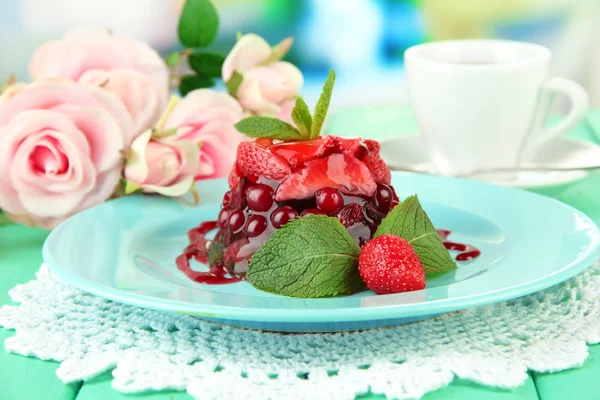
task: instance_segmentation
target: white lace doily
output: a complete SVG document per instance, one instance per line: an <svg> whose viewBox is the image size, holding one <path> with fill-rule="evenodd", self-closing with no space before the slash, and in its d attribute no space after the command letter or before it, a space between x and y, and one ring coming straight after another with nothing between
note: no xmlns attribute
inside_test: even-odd
<svg viewBox="0 0 600 400"><path fill-rule="evenodd" d="M192 317L152 311L115 303L83 292L60 281L43 265L35 280L10 290L10 296L19 306L5 306L0 309L0 326L16 330L16 335L7 339L5 345L9 352L61 362L56 374L64 383L87 379L113 368L113 388L123 392L135 392L151 390L187 390L193 397L205 399L354 399L355 395L369 392L386 394L388 398L413 399L449 384L455 376L491 386L514 389L525 381L528 369L541 372L554 371L580 366L587 356L587 344L600 343L600 263L561 285L520 299L456 313L418 323L392 328L340 334L279 334L237 329L208 323Z"/></svg>

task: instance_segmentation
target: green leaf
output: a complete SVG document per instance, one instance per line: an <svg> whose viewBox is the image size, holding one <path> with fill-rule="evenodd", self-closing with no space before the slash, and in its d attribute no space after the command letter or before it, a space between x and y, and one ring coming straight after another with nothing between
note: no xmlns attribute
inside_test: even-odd
<svg viewBox="0 0 600 400"><path fill-rule="evenodd" d="M238 122L235 126L238 131L252 138L266 138L280 140L301 140L305 139L299 131L291 125L276 118L255 116L253 117L248 117Z"/></svg>
<svg viewBox="0 0 600 400"><path fill-rule="evenodd" d="M179 52L175 52L168 55L165 61L168 66L171 67L172 67L179 63L181 55Z"/></svg>
<svg viewBox="0 0 600 400"><path fill-rule="evenodd" d="M218 53L210 51L204 52L196 52L190 55L189 59L189 63L192 69L200 75L204 76L215 77L220 77L221 75L222 67L225 57Z"/></svg>
<svg viewBox="0 0 600 400"><path fill-rule="evenodd" d="M172 136L176 134L178 129L177 127L174 127L169 129L163 130L153 130L152 135L153 138L157 138L158 139Z"/></svg>
<svg viewBox="0 0 600 400"><path fill-rule="evenodd" d="M291 112L291 116L294 122L303 136L308 139L311 135L311 130L312 118L309 109L305 101L299 95L296 99L295 105Z"/></svg>
<svg viewBox="0 0 600 400"><path fill-rule="evenodd" d="M125 195L129 195L141 190L141 187L140 187L134 183L126 180L125 183Z"/></svg>
<svg viewBox="0 0 600 400"><path fill-rule="evenodd" d="M217 12L212 3L208 0L186 0L179 20L178 29L178 34L180 42L186 47L197 48L206 47L212 44L216 38L219 25L219 18Z"/></svg>
<svg viewBox="0 0 600 400"><path fill-rule="evenodd" d="M323 87L323 89L318 101L315 107L311 129L311 139L315 139L319 137L322 126L326 117L330 102L335 81L336 75L334 71L330 70L328 77Z"/></svg>
<svg viewBox="0 0 600 400"><path fill-rule="evenodd" d="M282 60L289 51L292 45L294 40L292 37L288 37L273 47L270 55L264 60L259 63L260 66L267 66L273 63Z"/></svg>
<svg viewBox="0 0 600 400"><path fill-rule="evenodd" d="M229 94L233 97L237 97L237 92L243 80L243 76L239 71L235 70L230 78L225 84Z"/></svg>
<svg viewBox="0 0 600 400"><path fill-rule="evenodd" d="M238 31L236 33L236 41L239 41L243 36L242 32Z"/></svg>
<svg viewBox="0 0 600 400"><path fill-rule="evenodd" d="M398 236L408 241L418 255L426 274L447 272L456 269L456 264L442 242L428 216L421 206L417 196L415 195L407 198L399 205L394 208L382 221L375 233L374 238L382 235L389 234Z"/></svg>
<svg viewBox="0 0 600 400"><path fill-rule="evenodd" d="M186 96L190 92L196 89L202 88L206 88L214 86L215 82L214 78L208 77L199 76L189 75L191 76L186 76L182 78L180 83L179 90L182 96Z"/></svg>
<svg viewBox="0 0 600 400"><path fill-rule="evenodd" d="M12 222L5 213L1 210L0 211L0 226L3 225L7 225L12 224Z"/></svg>
<svg viewBox="0 0 600 400"><path fill-rule="evenodd" d="M359 248L343 225L336 218L319 215L310 215L293 220L274 232L271 237L251 258L246 277L253 286L261 290L281 295L304 298L330 297L340 294L351 294L365 289L365 285L359 274L358 267Z"/></svg>

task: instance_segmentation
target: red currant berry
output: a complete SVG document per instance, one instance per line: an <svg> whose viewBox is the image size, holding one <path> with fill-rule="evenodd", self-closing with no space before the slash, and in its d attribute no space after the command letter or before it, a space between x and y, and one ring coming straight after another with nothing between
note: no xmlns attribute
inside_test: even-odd
<svg viewBox="0 0 600 400"><path fill-rule="evenodd" d="M401 203L397 200L394 200L391 204L390 209L392 209L399 205Z"/></svg>
<svg viewBox="0 0 600 400"><path fill-rule="evenodd" d="M261 215L253 215L248 218L248 220L244 229L244 233L249 237L254 237L258 236L264 232L267 227L267 221L265 217Z"/></svg>
<svg viewBox="0 0 600 400"><path fill-rule="evenodd" d="M298 212L290 206L286 206L275 209L272 213L270 219L273 226L277 229L284 225L294 218L298 217Z"/></svg>
<svg viewBox="0 0 600 400"><path fill-rule="evenodd" d="M239 209L231 212L229 219L229 227L233 233L236 233L240 231L244 226L245 220L245 216L243 211Z"/></svg>
<svg viewBox="0 0 600 400"><path fill-rule="evenodd" d="M391 205L394 200L394 195L392 191L388 185L382 184L378 184L378 186L375 195L375 201L377 206L380 211L385 212L389 211Z"/></svg>
<svg viewBox="0 0 600 400"><path fill-rule="evenodd" d="M232 192L231 191L227 191L224 196L223 199L222 205L223 207L227 207L230 205L232 196Z"/></svg>
<svg viewBox="0 0 600 400"><path fill-rule="evenodd" d="M317 208L308 208L301 213L301 216L312 215L310 214L317 215L324 215L325 213L321 210Z"/></svg>
<svg viewBox="0 0 600 400"><path fill-rule="evenodd" d="M246 190L246 198L249 206L252 210L261 212L268 211L273 204L273 197L274 191L270 186L263 184L258 184Z"/></svg>
<svg viewBox="0 0 600 400"><path fill-rule="evenodd" d="M317 191L316 196L316 201L317 207L323 211L328 214L332 214L336 212L343 204L343 197L339 191L331 187L327 187Z"/></svg>
<svg viewBox="0 0 600 400"><path fill-rule="evenodd" d="M220 227L221 228L225 228L228 222L231 213L231 209L230 208L226 206L227 207L222 208L218 216L218 223Z"/></svg>

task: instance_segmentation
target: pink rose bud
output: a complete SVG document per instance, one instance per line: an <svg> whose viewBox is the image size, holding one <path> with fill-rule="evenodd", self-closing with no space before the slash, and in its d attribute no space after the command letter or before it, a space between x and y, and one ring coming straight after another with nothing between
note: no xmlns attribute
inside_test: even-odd
<svg viewBox="0 0 600 400"><path fill-rule="evenodd" d="M293 41L288 38L273 49L263 38L254 34L249 34L243 36L235 45L224 61L222 75L224 81L228 82L235 70L243 75L243 80L237 91L236 96L243 108L258 115L281 116L284 104L298 96L303 85L303 76L299 69L289 62L278 61L289 49ZM289 115L284 115L285 119L289 119Z"/></svg>
<svg viewBox="0 0 600 400"><path fill-rule="evenodd" d="M34 83L27 86L6 102L0 105L0 194L0 206L14 221L25 222L45 228L52 228L66 218L80 211L103 202L111 196L119 180L124 159L120 153L132 128L131 118L121 101L110 93L95 86L56 81Z"/></svg>
<svg viewBox="0 0 600 400"><path fill-rule="evenodd" d="M166 120L164 127L166 129L177 128L176 134L166 139L170 141L188 140L201 145L200 152L200 165L195 180L223 177L228 175L235 160L237 151L237 147L244 138L233 125L243 118L243 112L239 103L233 98L227 94L209 89L199 89L191 92L177 104Z"/></svg>
<svg viewBox="0 0 600 400"><path fill-rule="evenodd" d="M124 172L124 176L128 183L140 188L146 193L157 193L172 197L181 196L190 190L194 182L194 178L198 170L199 160L199 150L197 144L190 141L167 141L163 139L152 138L152 130L147 130L133 141Z"/></svg>
<svg viewBox="0 0 600 400"><path fill-rule="evenodd" d="M29 64L29 72L33 80L53 78L65 78L78 82L92 83L101 86L120 97L134 121L134 130L130 136L130 140L156 123L168 100L169 90L169 73L166 65L157 52L143 42L110 34L108 31L77 28L66 33L62 39L45 42L35 50Z"/></svg>

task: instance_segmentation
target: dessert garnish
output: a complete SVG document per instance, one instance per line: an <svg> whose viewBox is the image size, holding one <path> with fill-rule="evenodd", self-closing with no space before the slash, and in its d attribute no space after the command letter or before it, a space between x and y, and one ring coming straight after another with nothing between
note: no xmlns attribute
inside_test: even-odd
<svg viewBox="0 0 600 400"><path fill-rule="evenodd" d="M445 273L456 269L456 264L447 248L461 250L460 261L467 261L479 255L477 249L458 243L443 241L415 196L410 196L401 203L391 183L391 173L380 155L380 144L373 140L321 135L336 75L331 71L312 115L303 99L298 96L292 114L293 124L271 117L248 117L236 124L236 129L255 140L239 144L236 161L229 177L229 191L224 194L221 210L214 224L218 229L212 241L207 241L198 229L190 231L190 244L177 261L179 269L198 283L229 283L244 279L258 289L276 294L304 298L313 298L352 294L369 288L380 294L424 289L427 275ZM191 270L189 260L193 258L199 261L206 260L210 266L209 273ZM446 239L450 231L440 231Z"/></svg>
<svg viewBox="0 0 600 400"><path fill-rule="evenodd" d="M397 293L424 289L426 285L426 275L419 257L415 252L412 245L406 240L394 235L386 234L371 240L363 246L359 259L358 269L361 276L368 288L379 294Z"/></svg>

